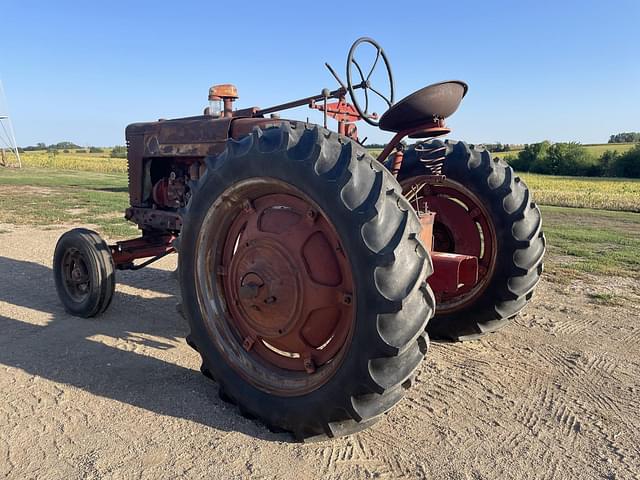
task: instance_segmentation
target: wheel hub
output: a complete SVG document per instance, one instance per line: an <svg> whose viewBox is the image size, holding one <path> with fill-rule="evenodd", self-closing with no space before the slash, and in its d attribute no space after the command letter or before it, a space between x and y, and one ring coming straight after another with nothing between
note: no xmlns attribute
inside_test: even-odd
<svg viewBox="0 0 640 480"><path fill-rule="evenodd" d="M228 320L237 331L243 348L270 365L287 370L304 371L311 375L319 367L331 361L343 350L352 329L354 318L353 282L349 266L334 228L318 208L296 194L279 193L244 200L241 212L235 215L228 230L222 253L222 266L218 268L218 273L222 272L222 281L229 314Z"/></svg>
<svg viewBox="0 0 640 480"><path fill-rule="evenodd" d="M244 322L246 327L259 337L277 338L289 333L299 318L301 308L302 288L294 264L284 249L271 239L261 239L249 243L232 258L230 275L236 279L235 287L232 291L232 300L237 303L240 314L239 319Z"/></svg>
<svg viewBox="0 0 640 480"><path fill-rule="evenodd" d="M79 302L84 300L89 290L90 283L86 261L78 249L71 248L64 254L62 263L63 267L63 272L64 286L69 296Z"/></svg>

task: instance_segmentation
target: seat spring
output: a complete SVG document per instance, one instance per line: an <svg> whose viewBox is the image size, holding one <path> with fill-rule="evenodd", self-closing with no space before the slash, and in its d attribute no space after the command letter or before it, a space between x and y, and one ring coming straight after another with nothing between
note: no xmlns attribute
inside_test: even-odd
<svg viewBox="0 0 640 480"><path fill-rule="evenodd" d="M418 153L420 162L423 163L431 175L442 175L443 164L445 159L446 146L433 147L421 142L415 146L415 151Z"/></svg>

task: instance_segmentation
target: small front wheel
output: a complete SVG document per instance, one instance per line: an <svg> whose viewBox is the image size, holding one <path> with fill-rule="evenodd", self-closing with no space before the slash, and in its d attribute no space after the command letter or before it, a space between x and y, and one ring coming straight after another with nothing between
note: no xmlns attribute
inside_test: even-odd
<svg viewBox="0 0 640 480"><path fill-rule="evenodd" d="M87 318L96 316L105 311L111 301L115 287L115 265L108 246L104 240L95 232L87 229L77 228L64 233L57 242L53 260L53 269L57 292L67 312L73 315Z"/></svg>

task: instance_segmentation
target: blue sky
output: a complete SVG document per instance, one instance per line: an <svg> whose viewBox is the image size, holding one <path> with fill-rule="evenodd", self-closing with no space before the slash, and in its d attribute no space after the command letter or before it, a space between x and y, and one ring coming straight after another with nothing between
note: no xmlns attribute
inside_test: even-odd
<svg viewBox="0 0 640 480"><path fill-rule="evenodd" d="M199 114L206 103L207 88L214 83L236 83L240 94L239 106L265 106L317 93L324 87L336 86L322 64L327 60L343 75L348 47L358 36L368 35L378 40L386 50L394 70L397 99L429 83L457 78L469 83L470 89L458 112L447 121L454 130L450 137L477 143L484 142L526 143L546 139L557 141L605 142L611 133L640 130L640 2L636 0L590 1L434 1L268 2L163 2L159 1L59 2L3 0L0 4L0 71L19 145L67 140L86 145L124 144L124 126L133 122ZM390 136L363 126L360 131L372 141L383 141ZM318 118L304 109L288 113L291 118Z"/></svg>

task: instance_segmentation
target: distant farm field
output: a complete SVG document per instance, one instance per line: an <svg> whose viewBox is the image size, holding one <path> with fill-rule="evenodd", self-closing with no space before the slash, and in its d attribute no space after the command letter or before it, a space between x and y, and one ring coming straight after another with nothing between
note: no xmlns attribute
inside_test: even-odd
<svg viewBox="0 0 640 480"><path fill-rule="evenodd" d="M566 177L524 173L517 174L524 180L532 191L536 202L543 205L576 207L636 212L640 212L640 179L586 177Z"/></svg>
<svg viewBox="0 0 640 480"><path fill-rule="evenodd" d="M126 159L110 157L110 149L106 148L103 153L78 153L74 151L67 153L60 151L55 153L43 150L25 152L20 154L23 165L27 167L46 168L50 168L66 170L80 170L107 173L125 173L127 170L127 164Z"/></svg>

